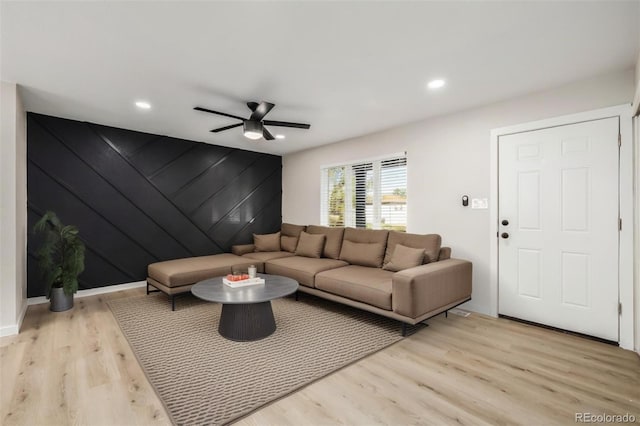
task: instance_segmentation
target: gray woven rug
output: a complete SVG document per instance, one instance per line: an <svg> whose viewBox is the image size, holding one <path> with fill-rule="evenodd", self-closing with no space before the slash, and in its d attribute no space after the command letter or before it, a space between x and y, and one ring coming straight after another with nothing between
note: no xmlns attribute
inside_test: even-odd
<svg viewBox="0 0 640 426"><path fill-rule="evenodd" d="M176 300L176 311L172 312L166 295L157 294L146 296L114 300L108 303L123 332L174 423L181 425L206 424L224 424L246 415L264 405L387 346L402 339L399 323L383 317L304 295L297 302L292 298L276 299L272 303L278 330L270 336L257 342L232 342L220 336L217 331L221 304L202 302L189 294Z"/></svg>

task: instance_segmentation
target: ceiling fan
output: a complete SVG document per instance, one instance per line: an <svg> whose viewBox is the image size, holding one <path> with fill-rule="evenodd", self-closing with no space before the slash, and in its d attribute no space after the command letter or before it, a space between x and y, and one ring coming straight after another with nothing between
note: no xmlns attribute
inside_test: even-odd
<svg viewBox="0 0 640 426"><path fill-rule="evenodd" d="M241 126L243 126L243 132L244 136L250 139L255 140L259 139L263 137L267 140L272 140L276 138L263 126L275 126L308 129L310 128L310 124L288 122L267 120L263 120L264 116L272 110L275 104L263 101L259 103L255 102L247 102L247 106L251 109L252 113L248 119L233 115L201 107L194 107L195 110L211 113L236 119L242 122L211 130L215 133Z"/></svg>

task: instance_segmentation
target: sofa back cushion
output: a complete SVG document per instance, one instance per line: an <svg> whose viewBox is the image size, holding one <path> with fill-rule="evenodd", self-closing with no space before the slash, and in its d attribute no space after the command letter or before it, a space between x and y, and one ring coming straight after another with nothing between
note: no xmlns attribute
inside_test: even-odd
<svg viewBox="0 0 640 426"><path fill-rule="evenodd" d="M262 234L264 235L253 234L255 249L255 251L259 252L280 251L281 249L280 232L270 234Z"/></svg>
<svg viewBox="0 0 640 426"><path fill-rule="evenodd" d="M350 228L346 228L343 241L340 255L340 259L355 265L375 267L381 267L383 262L388 234L387 230L377 230Z"/></svg>
<svg viewBox="0 0 640 426"><path fill-rule="evenodd" d="M401 244L396 244L390 261L383 266L383 269L396 272L422 265L424 258L424 250L421 248L413 248L405 246Z"/></svg>
<svg viewBox="0 0 640 426"><path fill-rule="evenodd" d="M299 256L314 258L321 258L325 244L326 235L320 234L310 234L303 231L300 236L295 253L298 257Z"/></svg>
<svg viewBox="0 0 640 426"><path fill-rule="evenodd" d="M378 243L386 246L387 241L389 233L389 231L385 230L377 230L361 228L346 228L344 235L344 240L347 240L358 243Z"/></svg>
<svg viewBox="0 0 640 426"><path fill-rule="evenodd" d="M379 243L356 243L344 239L341 251L340 259L354 265L373 267L380 268L382 264L385 249L383 245Z"/></svg>
<svg viewBox="0 0 640 426"><path fill-rule="evenodd" d="M396 244L401 244L404 246L414 248L422 248L425 252L423 263L430 263L438 260L439 253L441 245L441 237L437 234L413 234L394 231L390 231L385 254L384 265L391 261Z"/></svg>
<svg viewBox="0 0 640 426"><path fill-rule="evenodd" d="M300 225L296 225L287 223L283 223L281 229L281 249L284 251L295 252L297 246L300 233L306 229L306 226Z"/></svg>
<svg viewBox="0 0 640 426"><path fill-rule="evenodd" d="M343 237L345 230L343 227L331 227L312 225L308 225L306 232L312 234L323 234L326 238L323 253L323 257L334 259L339 259L341 250Z"/></svg>

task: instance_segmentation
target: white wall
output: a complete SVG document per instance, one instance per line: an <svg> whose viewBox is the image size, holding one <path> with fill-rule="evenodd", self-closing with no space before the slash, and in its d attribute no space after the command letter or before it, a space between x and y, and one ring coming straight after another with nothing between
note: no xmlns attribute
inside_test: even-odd
<svg viewBox="0 0 640 426"><path fill-rule="evenodd" d="M453 257L471 260L474 266L473 281L473 299L465 308L488 314L490 310L489 265L490 224L488 210L476 210L461 206L461 197L466 194L471 198L488 198L490 190L490 129L631 102L634 91L634 68L574 83L551 90L453 114L430 119L385 131L287 155L283 160L283 221L301 224L318 224L320 220L320 169L322 165L373 157L406 150L408 154L408 231L418 233L440 233L444 244L453 248Z"/></svg>
<svg viewBox="0 0 640 426"><path fill-rule="evenodd" d="M640 53L639 53L635 68L635 83L636 81L635 90L635 94L633 104L633 109L636 114L640 114Z"/></svg>
<svg viewBox="0 0 640 426"><path fill-rule="evenodd" d="M26 169L26 115L15 83L0 82L0 230L0 335L17 334L26 309Z"/></svg>
<svg viewBox="0 0 640 426"><path fill-rule="evenodd" d="M635 197L635 254L634 276L635 290L635 318L636 336L635 340L636 344L635 349L640 355L640 51L635 69L635 88L634 111L637 115L634 119L634 133L635 137L634 141L635 157L634 169L635 177L634 193Z"/></svg>
<svg viewBox="0 0 640 426"><path fill-rule="evenodd" d="M634 239L634 253L635 251L634 276L635 308L635 328L636 332L635 341L635 349L640 355L640 114L634 118L634 150L635 154L634 161L634 193L635 199L634 224L635 228ZM640 87L640 78L636 81L637 87ZM640 60L637 67L640 69Z"/></svg>

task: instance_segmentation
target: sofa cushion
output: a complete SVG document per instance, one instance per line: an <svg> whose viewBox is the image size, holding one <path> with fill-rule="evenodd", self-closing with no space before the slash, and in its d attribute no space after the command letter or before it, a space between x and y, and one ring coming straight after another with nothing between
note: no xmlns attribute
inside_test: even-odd
<svg viewBox="0 0 640 426"><path fill-rule="evenodd" d="M195 283L202 280L231 273L233 268L245 268L252 264L257 263L253 260L231 254L226 253L215 255L177 259L159 262L148 265L148 276L168 287L175 287Z"/></svg>
<svg viewBox="0 0 640 426"><path fill-rule="evenodd" d="M286 236L282 235L284 236L281 236L281 250L286 251L291 253L295 252L295 250L297 246L299 238L298 237Z"/></svg>
<svg viewBox="0 0 640 426"><path fill-rule="evenodd" d="M272 252L256 252L244 254L243 257L257 260L258 261L263 262L274 259L288 257L292 256L295 254L285 251L276 251Z"/></svg>
<svg viewBox="0 0 640 426"><path fill-rule="evenodd" d="M323 257L334 259L339 259L343 236L344 234L345 228L341 227L331 227L312 225L308 225L306 232L312 234L323 234L326 236L325 245L323 252Z"/></svg>
<svg viewBox="0 0 640 426"><path fill-rule="evenodd" d="M388 237L389 231L385 230L377 230L362 228L345 228L344 239L352 242L361 243L378 243L382 244L386 246L387 241Z"/></svg>
<svg viewBox="0 0 640 426"><path fill-rule="evenodd" d="M323 250L325 243L326 236L322 234L310 234L305 232L301 232L299 239L298 245L295 252L295 256L301 256L313 258L319 258L322 256Z"/></svg>
<svg viewBox="0 0 640 426"><path fill-rule="evenodd" d="M264 235L253 234L255 249L258 252L273 252L280 251L281 249L280 232L270 234L262 234Z"/></svg>
<svg viewBox="0 0 640 426"><path fill-rule="evenodd" d="M323 258L318 259L298 256L284 258L267 261L265 264L265 271L267 274L282 275L293 279L297 281L302 285L313 288L315 276L318 272L341 267L347 265L347 263L339 260Z"/></svg>
<svg viewBox="0 0 640 426"><path fill-rule="evenodd" d="M400 244L396 244L390 261L384 265L383 269L395 272L422 265L424 257L424 249L420 248L411 248Z"/></svg>
<svg viewBox="0 0 640 426"><path fill-rule="evenodd" d="M306 226L300 225L296 225L287 223L283 223L281 227L281 249L285 251L291 252L295 252L297 246L300 233L306 229Z"/></svg>
<svg viewBox="0 0 640 426"><path fill-rule="evenodd" d="M387 310L392 310L392 280L393 272L383 270L379 268L374 268L355 265L351 265L340 268L329 270L319 273L316 277L315 284L318 289Z"/></svg>
<svg viewBox="0 0 640 426"><path fill-rule="evenodd" d="M425 250L425 254L423 263L430 263L438 260L439 252L441 244L441 237L437 234L426 234L422 235L418 234L412 234L395 231L390 231L384 261L385 264L390 261L396 244L401 244L407 247L416 248L421 248Z"/></svg>
<svg viewBox="0 0 640 426"><path fill-rule="evenodd" d="M377 268L381 268L385 250L385 246L380 243L357 243L344 239L340 256L340 260L343 260L353 265L359 265Z"/></svg>
<svg viewBox="0 0 640 426"><path fill-rule="evenodd" d="M281 227L281 234L285 236L288 236L299 237L299 236L301 232L306 230L306 226L302 225L298 225L287 223L283 223Z"/></svg>
<svg viewBox="0 0 640 426"><path fill-rule="evenodd" d="M383 230L375 230L360 228L346 228L339 258L353 264L364 266L381 267L389 231Z"/></svg>

